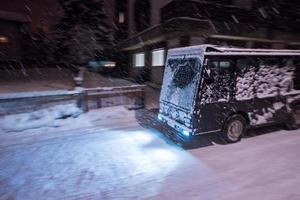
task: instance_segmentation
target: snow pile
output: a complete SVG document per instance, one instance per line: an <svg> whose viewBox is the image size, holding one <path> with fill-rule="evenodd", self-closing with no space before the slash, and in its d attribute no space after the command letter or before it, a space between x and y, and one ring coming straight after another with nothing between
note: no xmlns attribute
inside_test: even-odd
<svg viewBox="0 0 300 200"><path fill-rule="evenodd" d="M214 100L214 96L213 87L210 86L204 82L202 90L201 104L203 104L212 103Z"/></svg>
<svg viewBox="0 0 300 200"><path fill-rule="evenodd" d="M230 87L231 83L229 82L230 78L225 76L218 76L220 77L216 78L216 83L212 84L207 84L204 80L202 90L203 91L200 90L200 96L202 92L201 100L201 104L204 104L216 102L228 102L230 99L230 92L231 88Z"/></svg>
<svg viewBox="0 0 300 200"><path fill-rule="evenodd" d="M259 125L264 124L273 119L274 116L276 112L276 110L272 108L264 108L261 110L254 110L254 111L252 114L251 112L249 113L250 121L251 125Z"/></svg>
<svg viewBox="0 0 300 200"><path fill-rule="evenodd" d="M273 107L275 110L279 110L285 107L285 104L281 102L275 102L277 103L273 103Z"/></svg>
<svg viewBox="0 0 300 200"><path fill-rule="evenodd" d="M254 67L249 66L249 71L244 74L245 75L239 76L237 77L236 90L236 99L239 100L243 100L252 99L254 96L254 86L253 84L255 75L255 71Z"/></svg>
<svg viewBox="0 0 300 200"><path fill-rule="evenodd" d="M67 118L77 118L82 114L82 110L73 104L67 104L65 105L57 105L49 108L27 113L8 115L0 119L0 125L1 123L0 129L1 129L7 132L19 131L23 131L29 129L36 129L42 127L58 127L65 123Z"/></svg>
<svg viewBox="0 0 300 200"><path fill-rule="evenodd" d="M278 66L271 66L261 65L258 72L257 73L257 82L256 80L255 84L257 87L257 97L262 98L271 96L275 96L279 94L284 94L290 91L293 87L293 79L294 69L291 67L283 67L279 68Z"/></svg>
<svg viewBox="0 0 300 200"><path fill-rule="evenodd" d="M251 125L259 125L272 121L273 118L276 117L278 111L279 111L286 108L285 106L287 106L282 102L275 102L274 104L267 108L257 109L252 112L249 112L249 114Z"/></svg>
<svg viewBox="0 0 300 200"><path fill-rule="evenodd" d="M8 115L0 119L0 134L4 133L22 132L21 135L31 134L35 134L53 132L57 132L75 130L91 128L96 127L101 127L103 128L108 126L113 127L127 126L130 122L130 119L135 119L135 112L129 110L123 106L119 106L103 108L90 111L86 113L82 113L82 110L74 104L68 104L64 105L56 106L41 110L33 112L13 115Z"/></svg>
<svg viewBox="0 0 300 200"><path fill-rule="evenodd" d="M236 91L236 100L243 100L250 99L254 97L254 89L256 89L257 97L262 98L275 96L279 94L285 94L289 92L293 89L293 82L294 68L290 67L283 67L279 68L278 66L273 66L261 65L256 73L254 67L249 67L249 71L242 75L237 78Z"/></svg>
<svg viewBox="0 0 300 200"><path fill-rule="evenodd" d="M260 65L257 71L256 71L254 66L247 66L243 68L243 72L237 76L235 88L235 98L238 100L247 100L255 98L255 91L258 98L273 97L277 95L285 95L289 94L293 91L293 87L294 67L288 66L281 67L268 65ZM228 96L230 89L230 83L226 82L221 82L227 79L217 78L217 82L208 86L204 81L202 91L201 104L212 103L214 102L227 101L229 100Z"/></svg>

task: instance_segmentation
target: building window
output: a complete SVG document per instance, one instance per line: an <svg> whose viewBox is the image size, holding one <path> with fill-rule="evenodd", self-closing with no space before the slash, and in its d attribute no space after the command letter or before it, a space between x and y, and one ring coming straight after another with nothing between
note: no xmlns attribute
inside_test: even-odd
<svg viewBox="0 0 300 200"><path fill-rule="evenodd" d="M159 49L157 50L153 50L152 53L152 66L164 66L165 58L165 50L163 49Z"/></svg>
<svg viewBox="0 0 300 200"><path fill-rule="evenodd" d="M0 36L0 43L8 43L8 38L4 36Z"/></svg>
<svg viewBox="0 0 300 200"><path fill-rule="evenodd" d="M138 54L134 54L133 63L135 68L136 67L144 67L145 65L145 53L136 53Z"/></svg>
<svg viewBox="0 0 300 200"><path fill-rule="evenodd" d="M151 5L150 0L136 0L134 6L134 13L135 27L137 32L140 32L150 27L150 20L151 12L150 14L151 9Z"/></svg>
<svg viewBox="0 0 300 200"><path fill-rule="evenodd" d="M118 20L120 24L121 22L121 24L125 22L125 16L124 12L119 12L119 19Z"/></svg>

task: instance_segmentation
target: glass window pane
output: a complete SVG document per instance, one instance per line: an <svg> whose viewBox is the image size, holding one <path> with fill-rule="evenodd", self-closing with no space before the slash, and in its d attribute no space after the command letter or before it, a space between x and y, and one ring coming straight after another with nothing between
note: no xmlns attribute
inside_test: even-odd
<svg viewBox="0 0 300 200"><path fill-rule="evenodd" d="M161 50L156 50L152 51L152 66L164 66L164 61L165 63L164 59L165 55L165 50L163 49L159 49Z"/></svg>
<svg viewBox="0 0 300 200"><path fill-rule="evenodd" d="M125 21L125 14L122 12L120 12L119 15L119 23L124 23Z"/></svg>
<svg viewBox="0 0 300 200"><path fill-rule="evenodd" d="M145 54L143 53L136 53L138 54L134 54L134 67L144 67L145 65Z"/></svg>
<svg viewBox="0 0 300 200"><path fill-rule="evenodd" d="M231 65L229 61L220 61L220 69L228 69L230 66Z"/></svg>
<svg viewBox="0 0 300 200"><path fill-rule="evenodd" d="M8 43L8 38L4 36L0 36L0 43Z"/></svg>

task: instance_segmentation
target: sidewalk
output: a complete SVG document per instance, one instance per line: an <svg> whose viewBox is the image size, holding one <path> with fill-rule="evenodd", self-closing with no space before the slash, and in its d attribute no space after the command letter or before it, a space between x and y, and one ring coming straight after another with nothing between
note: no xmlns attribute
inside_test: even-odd
<svg viewBox="0 0 300 200"><path fill-rule="evenodd" d="M75 84L72 77L76 75L69 70L64 68L31 68L24 70L19 69L13 70L8 70L0 69L0 93L28 92L37 91L42 91L63 90L69 90L74 88Z"/></svg>
<svg viewBox="0 0 300 200"><path fill-rule="evenodd" d="M138 84L124 79L123 79L107 75L93 72L86 71L84 72L84 76L83 87L86 88L107 87L127 86L133 85L137 85Z"/></svg>
<svg viewBox="0 0 300 200"><path fill-rule="evenodd" d="M75 85L74 77L76 77L75 73L67 69L63 68L32 68L24 70L19 69L13 70L8 70L0 69L0 93L28 92L37 91L67 90L71 90L74 89ZM136 85L138 84L127 80L103 74L91 72L85 70L84 75L83 87L88 88L125 86Z"/></svg>

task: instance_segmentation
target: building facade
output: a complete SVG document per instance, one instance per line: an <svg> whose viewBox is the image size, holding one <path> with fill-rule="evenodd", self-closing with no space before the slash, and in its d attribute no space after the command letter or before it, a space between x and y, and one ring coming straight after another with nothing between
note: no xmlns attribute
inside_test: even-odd
<svg viewBox="0 0 300 200"><path fill-rule="evenodd" d="M22 36L23 32L34 32L38 30L42 30L43 32L47 33L51 28L59 19L62 14L62 11L57 1L55 0L26 0L22 1L18 0L2 0L0 6L0 59L5 61L8 60L13 60L18 61L22 60L23 55L24 51L22 47L23 47L24 43Z"/></svg>
<svg viewBox="0 0 300 200"><path fill-rule="evenodd" d="M30 19L26 17L26 16L19 13L14 12L2 11L0 9L0 62L2 61L13 60L18 60L21 58L22 54L22 50L21 43L22 37L21 35L22 29L30 23Z"/></svg>
<svg viewBox="0 0 300 200"><path fill-rule="evenodd" d="M150 84L159 87L162 83L165 60L167 49L192 45L209 44L254 48L300 48L299 25L292 18L297 17L297 8L294 13L290 13L292 7L299 7L297 2L288 4L279 0L274 3L258 0L221 1L215 0L206 1L194 0L127 0L126 12L124 13L126 24L123 28L124 35L118 44L118 48L128 57L123 67L128 70L129 75L132 79L145 81Z"/></svg>
<svg viewBox="0 0 300 200"><path fill-rule="evenodd" d="M0 10L17 13L21 14L27 18L30 19L30 28L34 31L38 29L41 29L46 32L50 30L53 25L57 22L63 13L61 8L57 0L21 0L23 1L17 0L2 0L0 6Z"/></svg>
<svg viewBox="0 0 300 200"><path fill-rule="evenodd" d="M25 30L34 33L36 32L45 34L50 33L54 26L60 19L63 14L63 10L57 0L9 0L2 0L0 6L0 59L5 60L21 60L22 56L22 32ZM124 31L127 26L127 22L121 23L117 28L113 22L118 21L117 16L121 11L124 15L126 11L127 3L123 4L124 0L120 1L108 0L110 1L104 1L105 10L107 15L107 21L115 31L116 37L123 40L127 38L127 31ZM122 19L125 20L125 15Z"/></svg>

